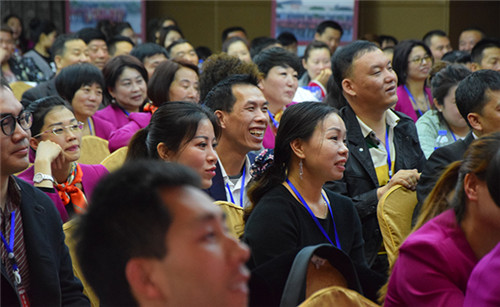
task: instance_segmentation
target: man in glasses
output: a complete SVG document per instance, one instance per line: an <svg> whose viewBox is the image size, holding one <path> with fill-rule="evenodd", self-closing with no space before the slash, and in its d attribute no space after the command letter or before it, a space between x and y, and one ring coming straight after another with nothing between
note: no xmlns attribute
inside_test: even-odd
<svg viewBox="0 0 500 307"><path fill-rule="evenodd" d="M12 175L25 169L28 165L28 155L30 131L32 120L31 114L25 111L10 89L6 80L1 77L0 86L0 181L1 190L0 199L0 226L1 238L0 247L1 269L1 289L0 306L27 306L32 305L55 306L69 305L80 306L90 306L89 302L82 292L82 286L79 280L74 277L71 260L64 239L59 215L51 201L43 192Z"/></svg>

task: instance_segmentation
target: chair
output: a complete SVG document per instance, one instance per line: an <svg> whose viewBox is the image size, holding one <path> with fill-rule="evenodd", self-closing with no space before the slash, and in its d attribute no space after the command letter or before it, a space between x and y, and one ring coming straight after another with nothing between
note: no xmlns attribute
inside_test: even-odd
<svg viewBox="0 0 500 307"><path fill-rule="evenodd" d="M316 292L301 304L300 303L299 307L321 307L325 306L348 307L352 307L356 306L361 307L380 307L376 304L363 296L359 293L353 290L344 287L338 286L327 287Z"/></svg>
<svg viewBox="0 0 500 307"><path fill-rule="evenodd" d="M244 213L244 209L230 202L224 201L215 201L214 204L218 205L222 210L225 214L226 218L226 223L228 227L229 231L234 237L238 239L242 236L244 232L245 222L243 218Z"/></svg>
<svg viewBox="0 0 500 307"><path fill-rule="evenodd" d="M356 271L348 255L330 244L320 244L303 248L296 256L294 260L284 288L280 305L282 307L287 307L296 306L302 302L314 293L321 289L333 286L339 286L352 289L356 291L361 291L361 287L357 275Z"/></svg>
<svg viewBox="0 0 500 307"><path fill-rule="evenodd" d="M105 158L111 154L108 148L108 141L99 137L90 135L82 136L81 146L80 144L81 154L78 163L85 164L98 164Z"/></svg>
<svg viewBox="0 0 500 307"><path fill-rule="evenodd" d="M377 211L377 215L380 228L382 235L385 248L390 266L391 268L397 258L399 247L410 233L413 212L417 203L416 192L407 189L400 185L397 185L388 190L379 201Z"/></svg>
<svg viewBox="0 0 500 307"><path fill-rule="evenodd" d="M73 270L74 274L82 283L84 288L83 292L89 299L92 307L99 307L99 299L85 279L80 269L79 265L78 260L75 253L75 246L76 242L73 238L73 234L75 225L76 218L63 224L63 230L65 234L65 242L68 247L72 261Z"/></svg>
<svg viewBox="0 0 500 307"><path fill-rule="evenodd" d="M127 155L128 147L122 147L115 151L100 162L101 165L105 166L108 170L110 172L116 170L122 166L125 161L126 155Z"/></svg>
<svg viewBox="0 0 500 307"><path fill-rule="evenodd" d="M25 91L32 88L33 86L25 82L21 81L16 81L9 84L17 100L21 101L22 95L23 95Z"/></svg>

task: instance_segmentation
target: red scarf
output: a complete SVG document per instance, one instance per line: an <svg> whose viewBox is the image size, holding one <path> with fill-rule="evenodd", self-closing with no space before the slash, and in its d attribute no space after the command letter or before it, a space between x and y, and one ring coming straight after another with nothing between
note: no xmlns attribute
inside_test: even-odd
<svg viewBox="0 0 500 307"><path fill-rule="evenodd" d="M75 213L80 214L84 213L88 206L86 198L82 191L74 185L82 182L83 173L80 166L76 163L73 163L71 172L65 183L59 184L56 185L56 188L62 201L65 206L71 202L73 205Z"/></svg>

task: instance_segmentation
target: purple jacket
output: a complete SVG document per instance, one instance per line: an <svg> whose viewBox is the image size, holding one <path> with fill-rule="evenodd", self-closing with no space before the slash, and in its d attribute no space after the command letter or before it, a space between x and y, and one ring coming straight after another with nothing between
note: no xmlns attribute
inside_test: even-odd
<svg viewBox="0 0 500 307"><path fill-rule="evenodd" d="M90 200L94 189L100 178L109 173L107 169L102 165L99 164L95 165L91 165L79 164L82 170L83 174L82 181L83 191L87 199ZM46 195L50 197L59 212L59 213L64 224L68 219L68 214L57 191L55 189L51 192L45 192ZM22 179L32 185L33 185L34 170L34 166L32 166L17 176L18 178Z"/></svg>
<svg viewBox="0 0 500 307"><path fill-rule="evenodd" d="M106 140L109 140L110 135L115 129L113 124L112 124L108 121L102 118L94 116L91 116L92 120L94 124L95 132L95 136L102 138Z"/></svg>
<svg viewBox="0 0 500 307"><path fill-rule="evenodd" d="M450 209L430 220L419 229L408 237L399 249L399 256L394 266L389 282L384 306L463 306L468 280L471 273L478 261L466 238L464 233L457 223L454 211Z"/></svg>
<svg viewBox="0 0 500 307"><path fill-rule="evenodd" d="M418 118L415 110L413 107L412 103L408 94L404 88L404 85L400 85L397 89L397 93L398 101L394 109L403 113L407 115L412 118L414 122L416 122ZM424 90L430 101L432 106L433 103L432 94L430 88L426 87L425 88ZM426 110L422 110L424 114Z"/></svg>
<svg viewBox="0 0 500 307"><path fill-rule="evenodd" d="M99 110L94 114L93 119L97 118L101 119L110 123L114 130L121 128L127 124L131 121L136 121L142 123L147 120L148 124L151 117L151 114L148 112L133 112L128 115L118 106L115 104L113 104L108 106L103 109Z"/></svg>
<svg viewBox="0 0 500 307"><path fill-rule="evenodd" d="M148 112L143 112L139 113L134 113L129 116L130 121L122 127L115 130L111 133L108 140L109 142L108 146L111 153L122 147L127 146L133 135L140 129L145 128L149 123L151 119L152 114Z"/></svg>

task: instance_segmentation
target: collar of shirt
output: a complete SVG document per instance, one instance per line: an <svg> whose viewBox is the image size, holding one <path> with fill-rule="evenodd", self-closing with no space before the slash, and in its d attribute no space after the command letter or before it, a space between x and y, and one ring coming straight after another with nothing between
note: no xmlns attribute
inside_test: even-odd
<svg viewBox="0 0 500 307"><path fill-rule="evenodd" d="M388 109L385 113L386 124L388 125L390 129L393 129L398 123L400 119L395 113ZM356 117L357 119L359 124L364 138L366 139L367 137L371 138L375 137L375 132L367 125L357 116Z"/></svg>

